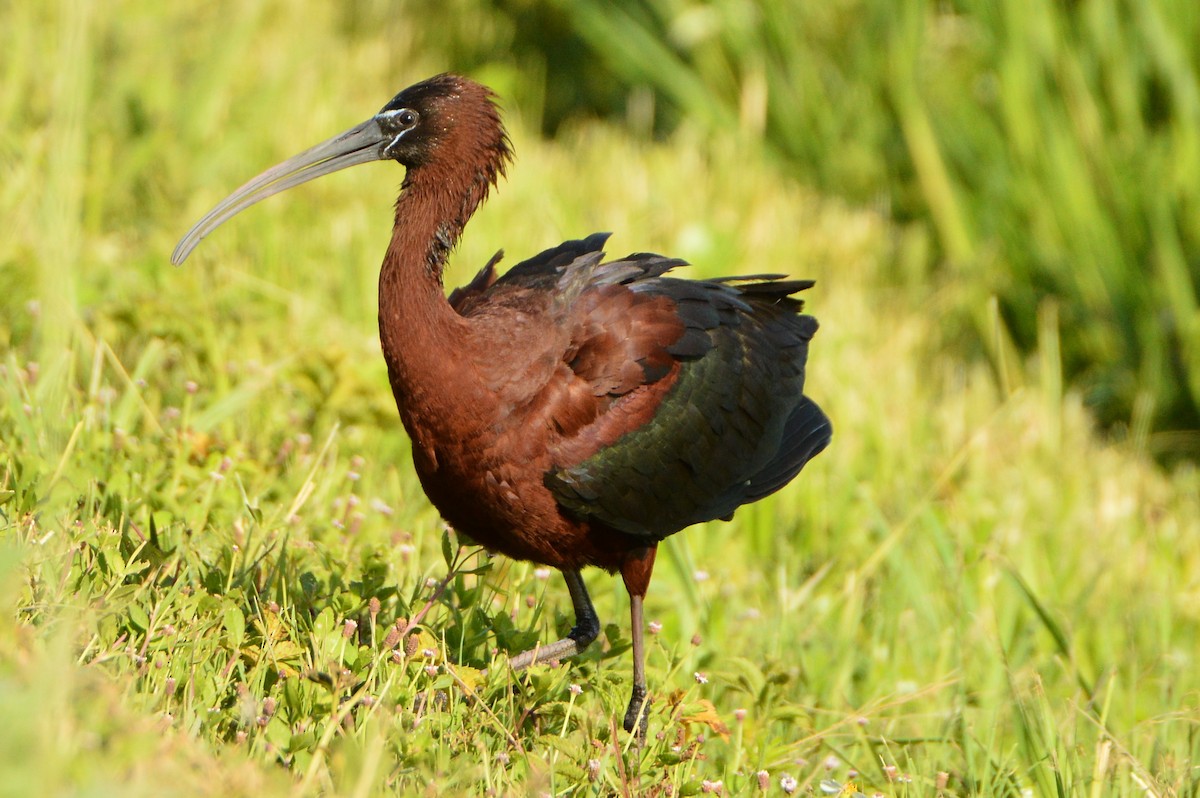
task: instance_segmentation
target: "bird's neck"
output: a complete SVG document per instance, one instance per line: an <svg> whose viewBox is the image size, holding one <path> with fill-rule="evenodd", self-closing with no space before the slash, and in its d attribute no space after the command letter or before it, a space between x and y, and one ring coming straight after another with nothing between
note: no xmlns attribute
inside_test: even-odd
<svg viewBox="0 0 1200 798"><path fill-rule="evenodd" d="M416 438L414 427L453 423L454 405L444 398L453 390L456 399L473 400L477 392L470 363L469 323L451 308L444 294L442 274L448 255L458 239L467 220L482 198L469 180L456 186L452 181L426 180L410 171L396 206L396 222L379 278L379 320L381 340L392 388L404 422Z"/></svg>

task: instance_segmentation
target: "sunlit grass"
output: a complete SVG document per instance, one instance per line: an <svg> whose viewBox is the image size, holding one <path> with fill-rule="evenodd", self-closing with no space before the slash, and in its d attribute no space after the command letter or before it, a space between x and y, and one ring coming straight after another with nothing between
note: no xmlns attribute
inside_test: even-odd
<svg viewBox="0 0 1200 798"><path fill-rule="evenodd" d="M690 259L694 274L782 271L819 280L806 299L823 324L813 348L809 390L834 418L836 440L792 487L722 523L690 529L665 544L647 602L652 710L649 746L637 753L615 725L629 693L628 609L620 579L586 574L607 631L579 661L513 678L502 657L569 628L569 601L558 575L457 547L419 490L389 392L375 332L375 277L401 172L390 164L350 171L259 206L220 230L182 270L168 266L170 248L195 217L251 173L368 115L402 85L446 65L406 51L400 23L386 48L364 22L232 4L189 15L131 3L79 18L19 3L0 13L8 53L0 208L14 232L0 241L5 313L0 319L0 509L6 529L0 557L0 793L247 794L618 794L753 793L762 777L773 795L852 783L866 795L1193 794L1197 788L1200 501L1194 469L1163 473L1129 450L1098 441L1077 394L1063 391L1054 314L1042 317L1037 359L1008 363L1003 379L938 352L939 294L894 288L906 254L882 217L782 183L750 150L682 135L646 146L601 126L579 126L548 145L513 123L518 157L510 179L469 228L448 280L461 283L501 245L513 260L559 240L611 228L613 253L656 249ZM83 40L91 59L46 94L35 78Z"/></svg>

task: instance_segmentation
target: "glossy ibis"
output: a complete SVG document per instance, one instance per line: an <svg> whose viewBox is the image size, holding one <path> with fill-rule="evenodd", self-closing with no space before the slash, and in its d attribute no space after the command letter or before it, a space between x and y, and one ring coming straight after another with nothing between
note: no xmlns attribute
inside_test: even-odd
<svg viewBox="0 0 1200 798"><path fill-rule="evenodd" d="M784 487L831 440L831 422L803 392L808 344L818 325L793 295L813 284L773 274L692 281L666 275L684 262L643 252L604 262L605 233L548 249L497 277L495 256L468 285L444 296L442 269L468 220L499 179L512 155L491 91L461 76L441 75L406 88L367 121L268 170L222 201L187 233L172 255L178 265L210 231L253 203L317 177L372 160L394 160L407 167L379 280L379 323L382 346L401 419L412 441L415 469L429 498L451 526L495 552L561 569L574 606L576 624L566 638L514 657L512 668L574 655L591 643L601 629L579 570L591 565L621 574L631 599L634 680L623 728L644 738L646 727L642 605L660 541L692 524L731 517L735 509Z"/></svg>

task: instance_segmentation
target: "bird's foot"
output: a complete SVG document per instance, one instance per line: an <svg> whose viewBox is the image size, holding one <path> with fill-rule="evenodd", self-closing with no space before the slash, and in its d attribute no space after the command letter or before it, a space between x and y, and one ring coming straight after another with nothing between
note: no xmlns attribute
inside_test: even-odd
<svg viewBox="0 0 1200 798"><path fill-rule="evenodd" d="M634 685L631 697L623 723L623 727L626 732L633 733L639 746L645 743L648 727L648 711L650 702L645 687L641 685Z"/></svg>
<svg viewBox="0 0 1200 798"><path fill-rule="evenodd" d="M579 618L576 624L567 634L567 638L575 641L579 653L587 648L598 636L600 632L600 624L598 618L593 615L588 618Z"/></svg>
<svg viewBox="0 0 1200 798"><path fill-rule="evenodd" d="M519 671L537 663L546 663L554 661L559 661L565 658L576 656L585 647L575 637L569 636L558 641L523 652L510 659L509 664L512 670Z"/></svg>

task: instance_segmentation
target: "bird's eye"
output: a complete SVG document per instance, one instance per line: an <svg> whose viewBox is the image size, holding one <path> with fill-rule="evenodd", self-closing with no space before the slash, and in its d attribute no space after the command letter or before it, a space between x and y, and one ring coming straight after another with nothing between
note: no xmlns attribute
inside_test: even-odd
<svg viewBox="0 0 1200 798"><path fill-rule="evenodd" d="M418 118L416 112L409 109L403 109L397 113L397 121L406 128L414 126L416 123Z"/></svg>

